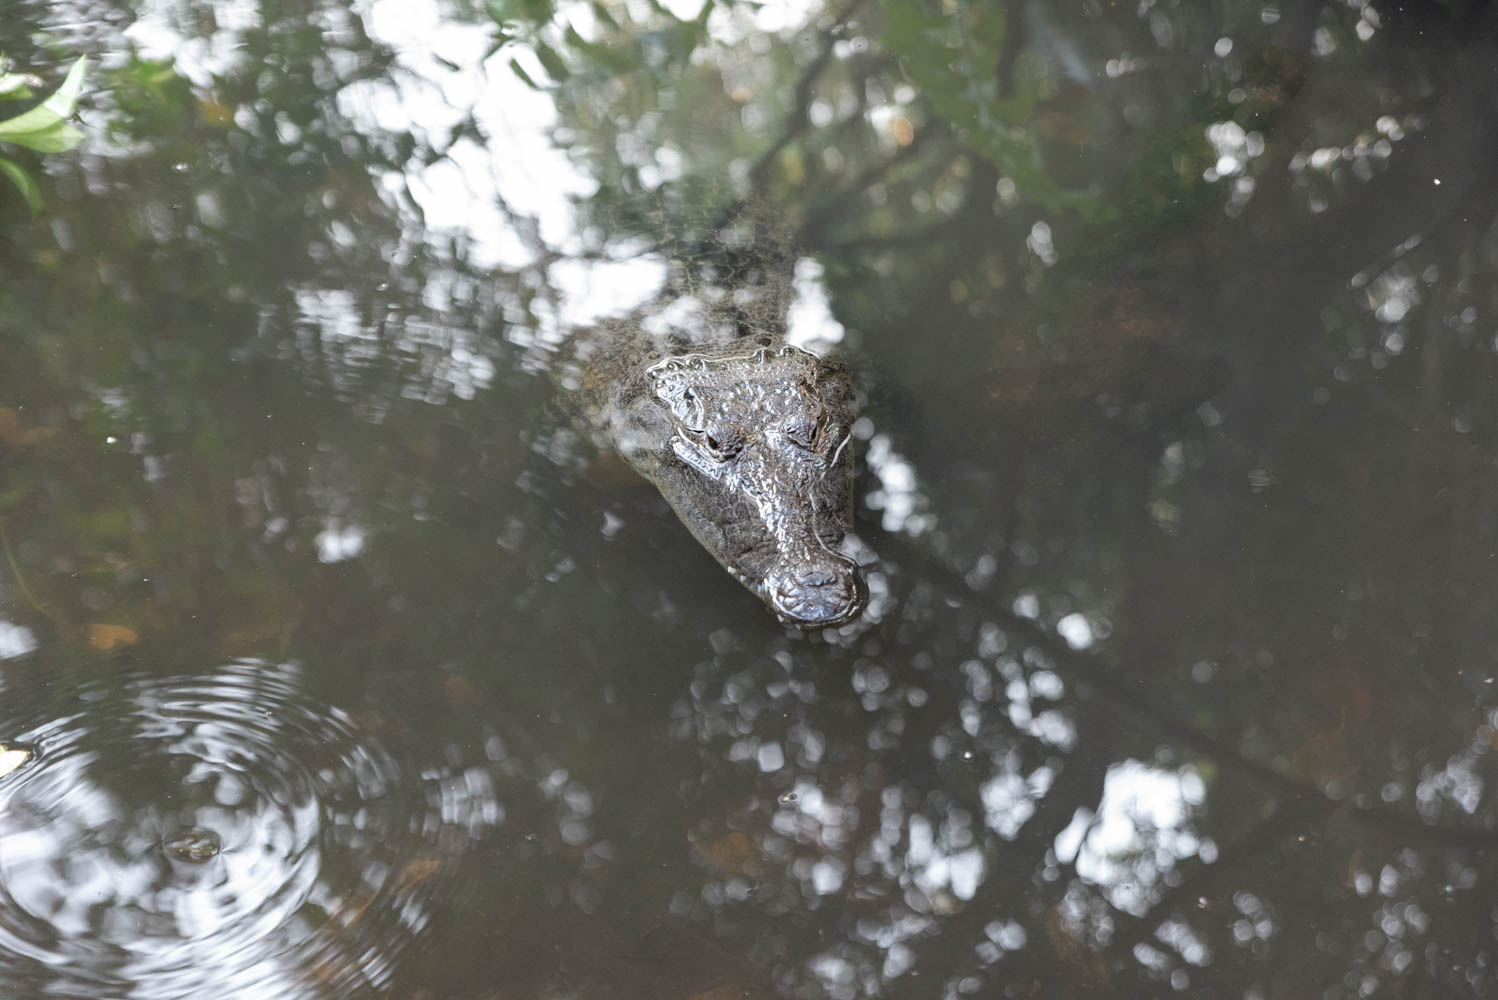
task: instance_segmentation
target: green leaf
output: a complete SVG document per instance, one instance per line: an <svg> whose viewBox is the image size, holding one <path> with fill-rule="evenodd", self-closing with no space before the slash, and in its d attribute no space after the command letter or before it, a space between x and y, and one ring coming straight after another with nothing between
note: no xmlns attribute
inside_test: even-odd
<svg viewBox="0 0 1498 1000"><path fill-rule="evenodd" d="M533 89L539 90L542 89L538 85L521 66L516 58L511 58L509 62L510 68L521 81Z"/></svg>
<svg viewBox="0 0 1498 1000"><path fill-rule="evenodd" d="M569 49L578 54L595 68L600 69L617 76L632 72L639 68L638 50L634 47L591 42L582 37L570 24L563 33Z"/></svg>
<svg viewBox="0 0 1498 1000"><path fill-rule="evenodd" d="M50 107L61 117L66 118L71 116L81 93L87 65L87 56L80 56L72 65L61 87L44 102L44 106Z"/></svg>
<svg viewBox="0 0 1498 1000"><path fill-rule="evenodd" d="M551 21L555 13L555 6L553 0L519 0L519 6L524 17L537 26L543 25Z"/></svg>
<svg viewBox="0 0 1498 1000"><path fill-rule="evenodd" d="M555 81L563 83L570 75L565 63L556 50L546 43L538 41L535 46L535 54L548 74Z"/></svg>
<svg viewBox="0 0 1498 1000"><path fill-rule="evenodd" d="M65 122L71 116L82 88L87 57L79 57L72 66L63 84L38 106L11 118L0 122L0 141L7 141L43 152L59 152L72 148L83 138L83 134Z"/></svg>
<svg viewBox="0 0 1498 1000"><path fill-rule="evenodd" d="M19 189L30 207L33 214L39 213L42 207L41 191L27 171L11 160L0 157L0 172L11 179Z"/></svg>
<svg viewBox="0 0 1498 1000"><path fill-rule="evenodd" d="M591 5L594 15L602 24L611 29L617 31L620 27L619 23L605 5L597 0L593 0Z"/></svg>
<svg viewBox="0 0 1498 1000"><path fill-rule="evenodd" d="M47 127L25 132L17 133L8 128L9 123L0 123L0 140L44 153L64 152L76 146L84 137L82 133L66 121L56 121Z"/></svg>
<svg viewBox="0 0 1498 1000"><path fill-rule="evenodd" d="M0 99L27 99L33 96L29 86L31 79L28 75L15 73L0 73Z"/></svg>
<svg viewBox="0 0 1498 1000"><path fill-rule="evenodd" d="M970 36L997 51L1002 45L1006 29L1004 10L998 5L989 6L979 5Z"/></svg>

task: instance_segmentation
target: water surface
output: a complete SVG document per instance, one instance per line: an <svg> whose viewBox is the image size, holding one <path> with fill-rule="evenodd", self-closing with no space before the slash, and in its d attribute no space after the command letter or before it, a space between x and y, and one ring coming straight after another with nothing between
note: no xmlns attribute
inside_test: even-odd
<svg viewBox="0 0 1498 1000"><path fill-rule="evenodd" d="M1498 463L1493 204L1498 158L1498 22L1477 3L938 4L330 3L90 3L8 5L0 49L39 99L81 54L90 57L77 149L0 149L37 182L42 209L0 187L0 993L17 997L929 998L966 996L1479 997L1498 992L1491 795L1498 713ZM861 381L855 547L870 576L870 610L836 631L788 631L703 552L665 506L568 422L553 375L558 352L579 325L636 308L675 321L748 304L800 343L844 352Z"/></svg>

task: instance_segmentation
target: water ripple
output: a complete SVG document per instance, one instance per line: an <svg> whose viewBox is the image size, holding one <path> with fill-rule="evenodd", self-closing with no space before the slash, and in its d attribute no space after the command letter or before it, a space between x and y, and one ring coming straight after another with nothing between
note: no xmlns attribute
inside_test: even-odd
<svg viewBox="0 0 1498 1000"><path fill-rule="evenodd" d="M69 697L52 690L29 708L9 690L0 711L0 740L28 746L33 757L0 781L0 980L8 994L145 999L207 996L242 998L349 996L377 989L388 980L392 962L426 923L425 901L442 885L454 851L498 813L491 786L475 777L402 766L346 714L307 697L294 667L240 661L207 676L136 679L83 687Z"/></svg>

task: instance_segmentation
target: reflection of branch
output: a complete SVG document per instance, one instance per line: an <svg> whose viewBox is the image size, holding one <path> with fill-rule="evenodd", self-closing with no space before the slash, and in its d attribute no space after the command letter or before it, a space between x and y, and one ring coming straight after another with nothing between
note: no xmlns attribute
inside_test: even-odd
<svg viewBox="0 0 1498 1000"><path fill-rule="evenodd" d="M1420 446L1440 452L1448 457L1468 461L1489 468L1498 468L1498 455L1490 454L1486 449L1463 438L1441 433L1431 427L1430 416L1397 400L1374 379L1365 379L1354 385L1361 397L1373 408L1392 418L1398 427L1414 429L1420 436ZM1311 352L1313 359L1328 369L1334 369L1343 364L1346 359L1318 347Z"/></svg>
<svg viewBox="0 0 1498 1000"><path fill-rule="evenodd" d="M1280 809L1222 850L1212 864L1194 861L1194 869L1176 885L1167 888L1147 913L1137 917L1115 911L1112 916L1116 930L1109 944L1109 951L1121 958L1132 954L1134 947L1152 935L1183 899L1201 895L1207 885L1225 876L1236 866L1266 852L1282 841L1308 818L1293 809Z"/></svg>
<svg viewBox="0 0 1498 1000"><path fill-rule="evenodd" d="M763 194L762 190L769 167L784 148L804 133L810 123L809 108L815 82L831 59L840 29L851 17L863 0L850 0L826 31L821 49L799 78L794 89L793 108L778 137L755 161L748 173L750 192L747 196L731 202L708 230L709 236L720 231L735 220L745 208Z"/></svg>
<svg viewBox="0 0 1498 1000"><path fill-rule="evenodd" d="M1416 816L1375 805L1359 805L1330 798L1320 788L1282 774L1162 709L1149 694L1113 675L1094 658L1080 654L1031 621L990 602L983 611L1008 634L1045 654L1057 671L1151 724L1162 736L1247 775L1282 797L1300 802L1311 818L1345 817L1389 833L1454 846L1485 849L1492 848L1496 836L1490 831L1429 824ZM869 532L878 538L875 548L914 568L914 573L955 598L970 602L985 597L969 586L961 574L909 543L907 538L875 528Z"/></svg>
<svg viewBox="0 0 1498 1000"><path fill-rule="evenodd" d="M0 547L12 572L13 578L22 594L30 605L38 612L48 619L63 625L69 624L54 612L49 604L40 601L29 588L24 575L14 555L5 532L4 521L0 518Z"/></svg>
<svg viewBox="0 0 1498 1000"><path fill-rule="evenodd" d="M927 245L949 239L960 226L958 219L948 219L940 223L896 235L881 235L869 234L838 241L819 241L810 237L800 241L798 245L811 249L844 253L854 250L871 250Z"/></svg>
<svg viewBox="0 0 1498 1000"><path fill-rule="evenodd" d="M1004 35L1002 45L996 61L995 75L997 96L1001 99L1011 96L1014 89L1013 76L1018 57L1025 47L1028 35L1028 21L1025 0L1011 1L1004 4Z"/></svg>
<svg viewBox="0 0 1498 1000"><path fill-rule="evenodd" d="M1435 87L1442 96L1418 137L1401 144L1380 173L1361 187L1358 196L1316 216L1298 230L1267 239L1245 241L1239 251L1223 262L1223 274L1252 274L1254 280L1244 282L1240 301L1221 300L1229 316L1247 304L1267 299L1260 312L1277 298L1262 292L1297 284L1302 287L1341 281L1348 274L1365 268L1392 247L1449 219L1471 213L1471 200L1494 186L1492 164L1498 149L1498 117L1487 97L1498 84L1498 64L1456 45L1456 59L1433 56L1435 45L1451 45L1450 40L1438 41L1438 33L1425 32L1421 39L1428 47L1421 62L1435 73ZM1484 37L1498 29L1498 11L1489 8L1474 29ZM1282 324L1281 336L1294 336L1297 324ZM1285 171L1283 185L1287 190L1294 176ZM1413 5L1422 12L1436 5ZM1307 124L1296 133L1315 131Z"/></svg>
<svg viewBox="0 0 1498 1000"><path fill-rule="evenodd" d="M914 133L909 142L892 155L866 168L839 193L809 210L802 225L802 237L809 242L815 242L814 233L825 225L829 219L839 217L850 202L864 193L897 166L913 158L935 133L945 131L945 125L938 120L934 120Z"/></svg>
<svg viewBox="0 0 1498 1000"><path fill-rule="evenodd" d="M821 49L799 78L795 86L791 113L776 141L764 151L751 167L748 175L752 194L761 194L765 175L775 159L784 148L805 132L810 123L809 112L815 82L831 60L840 28L852 14L862 0L851 0L827 31Z"/></svg>

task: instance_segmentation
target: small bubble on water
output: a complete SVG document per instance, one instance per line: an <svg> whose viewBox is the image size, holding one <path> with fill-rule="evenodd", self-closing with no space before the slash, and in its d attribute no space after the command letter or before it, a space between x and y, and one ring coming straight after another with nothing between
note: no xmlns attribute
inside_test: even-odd
<svg viewBox="0 0 1498 1000"><path fill-rule="evenodd" d="M207 862L220 853L222 845L218 835L208 830L195 828L184 831L166 840L163 846L169 856L178 861L195 864Z"/></svg>
<svg viewBox="0 0 1498 1000"><path fill-rule="evenodd" d="M190 168L190 164L185 161L174 163L172 169L179 173L186 173Z"/></svg>

